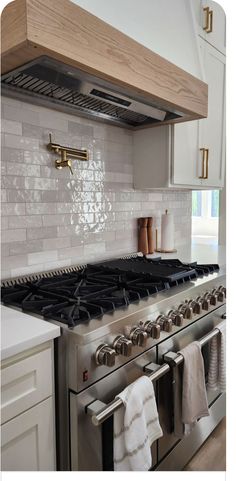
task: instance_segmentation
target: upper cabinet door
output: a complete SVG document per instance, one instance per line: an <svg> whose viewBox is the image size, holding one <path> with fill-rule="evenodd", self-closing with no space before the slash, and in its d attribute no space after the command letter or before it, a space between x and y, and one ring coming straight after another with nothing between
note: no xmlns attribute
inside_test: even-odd
<svg viewBox="0 0 236 481"><path fill-rule="evenodd" d="M209 86L208 97L208 117L199 121L200 127L200 141L199 148L206 148L204 160L204 151L201 151L202 157L202 169L206 178L202 180L204 186L215 186L222 187L224 183L225 149L225 56L206 42L200 39L200 44L202 55L206 80Z"/></svg>
<svg viewBox="0 0 236 481"><path fill-rule="evenodd" d="M202 183L202 179L200 179L199 156L199 144L201 143L200 136L201 133L199 121L193 121L173 126L172 127L172 150L172 176L171 181L174 185L191 186L201 187Z"/></svg>
<svg viewBox="0 0 236 481"><path fill-rule="evenodd" d="M221 52L225 55L226 45L226 24L225 13L222 7L217 3L213 1L209 0L192 0L195 12L198 25L199 35Z"/></svg>

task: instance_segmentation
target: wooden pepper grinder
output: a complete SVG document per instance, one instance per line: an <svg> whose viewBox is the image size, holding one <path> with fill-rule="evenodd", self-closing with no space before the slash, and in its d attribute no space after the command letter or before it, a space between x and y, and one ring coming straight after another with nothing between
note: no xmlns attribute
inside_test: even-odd
<svg viewBox="0 0 236 481"><path fill-rule="evenodd" d="M147 230L148 218L139 218L138 221L138 251L143 253L143 255L149 254L148 253L148 241Z"/></svg>
<svg viewBox="0 0 236 481"><path fill-rule="evenodd" d="M153 232L152 228L153 224L153 219L152 217L148 217L147 228L148 246L148 252L149 254L153 254L154 252Z"/></svg>

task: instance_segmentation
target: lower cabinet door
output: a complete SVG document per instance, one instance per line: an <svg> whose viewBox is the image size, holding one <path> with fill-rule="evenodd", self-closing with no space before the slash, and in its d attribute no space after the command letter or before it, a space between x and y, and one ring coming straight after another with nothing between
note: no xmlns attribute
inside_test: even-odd
<svg viewBox="0 0 236 481"><path fill-rule="evenodd" d="M54 424L53 399L51 397L18 416L2 425L1 430L2 435L1 444L1 449L2 471L36 471L40 470L47 471L55 470L55 447Z"/></svg>

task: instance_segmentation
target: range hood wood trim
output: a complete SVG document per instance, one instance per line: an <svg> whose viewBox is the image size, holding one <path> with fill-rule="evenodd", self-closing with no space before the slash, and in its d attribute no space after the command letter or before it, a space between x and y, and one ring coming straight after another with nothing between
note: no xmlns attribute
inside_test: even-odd
<svg viewBox="0 0 236 481"><path fill-rule="evenodd" d="M156 101L159 107L171 111L180 111L185 114L179 121L192 120L207 117L208 93L208 85L171 63L111 26L68 0L15 0L6 6L2 13L2 75L42 55L46 55L64 63L111 82L115 86L120 86L126 89L127 95L136 93L151 102ZM160 123L175 123L177 119Z"/></svg>

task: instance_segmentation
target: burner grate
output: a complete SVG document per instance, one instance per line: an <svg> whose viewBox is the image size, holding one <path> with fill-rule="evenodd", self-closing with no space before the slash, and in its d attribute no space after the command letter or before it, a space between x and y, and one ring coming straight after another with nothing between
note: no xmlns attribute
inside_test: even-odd
<svg viewBox="0 0 236 481"><path fill-rule="evenodd" d="M43 275L35 275L30 278L23 278L18 282L9 285L7 280L1 288L2 302L6 305L20 308L24 311L32 313L66 324L71 328L81 323L88 322L93 318L100 318L106 313L110 313L119 308L124 308L133 303L179 284L213 272L219 269L218 265L183 264L178 260L151 260L141 257L134 256L93 265L79 266L65 270L47 273Z"/></svg>

